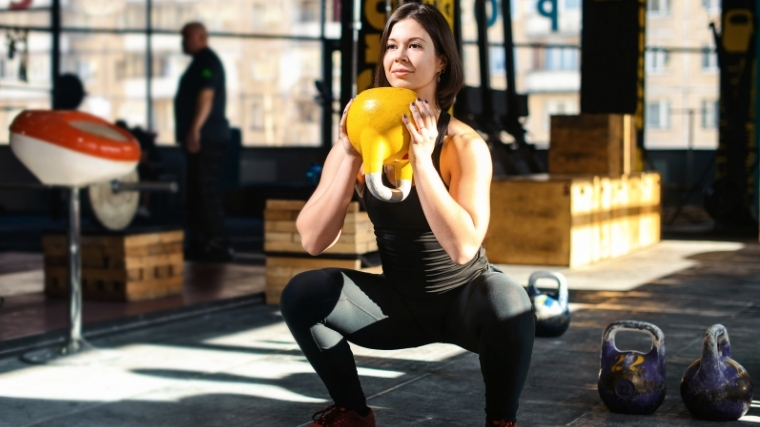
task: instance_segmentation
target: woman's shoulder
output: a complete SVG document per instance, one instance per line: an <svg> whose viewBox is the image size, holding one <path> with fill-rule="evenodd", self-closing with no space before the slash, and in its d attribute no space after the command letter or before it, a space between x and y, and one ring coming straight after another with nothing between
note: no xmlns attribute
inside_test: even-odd
<svg viewBox="0 0 760 427"><path fill-rule="evenodd" d="M445 139L445 149L449 146L449 150L453 148L458 152L464 150L472 150L487 149L487 145L479 133L470 126L463 122L453 117L451 117L447 130L447 135Z"/></svg>

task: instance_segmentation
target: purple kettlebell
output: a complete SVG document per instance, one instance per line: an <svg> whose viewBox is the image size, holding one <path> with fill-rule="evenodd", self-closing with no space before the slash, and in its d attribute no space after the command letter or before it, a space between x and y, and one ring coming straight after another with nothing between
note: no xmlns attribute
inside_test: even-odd
<svg viewBox="0 0 760 427"><path fill-rule="evenodd" d="M611 411L629 414L651 414L663 403L666 392L665 355L664 334L656 325L642 321L626 320L612 323L604 331L602 339L601 366L598 382L598 389L601 399ZM646 353L632 350L626 351L620 351L615 345L615 335L620 331L634 331L650 334L652 341L652 348Z"/></svg>
<svg viewBox="0 0 760 427"><path fill-rule="evenodd" d="M727 329L721 324L715 324L706 330L701 359L696 360L686 370L682 378L680 388L682 399L688 410L697 418L716 421L724 421L737 420L748 412L752 400L753 392L752 382L748 373L740 364L731 358L731 350Z"/></svg>

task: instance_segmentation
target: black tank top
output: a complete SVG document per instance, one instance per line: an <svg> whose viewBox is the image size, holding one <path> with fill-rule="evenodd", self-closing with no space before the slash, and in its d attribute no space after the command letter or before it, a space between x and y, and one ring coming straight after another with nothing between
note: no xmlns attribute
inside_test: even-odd
<svg viewBox="0 0 760 427"><path fill-rule="evenodd" d="M410 193L404 201L396 203L383 202L372 195L365 187L364 196L366 209L374 227L384 275L393 283L405 285L401 291L406 295L424 293L441 293L464 285L484 272L488 267L488 262L482 247L472 260L463 265L456 264L445 251L434 235L426 219L416 190L416 186L412 186ZM444 110L439 117L438 126L439 135L432 156L435 167L440 177L440 155L450 117ZM384 184L389 185L383 173Z"/></svg>

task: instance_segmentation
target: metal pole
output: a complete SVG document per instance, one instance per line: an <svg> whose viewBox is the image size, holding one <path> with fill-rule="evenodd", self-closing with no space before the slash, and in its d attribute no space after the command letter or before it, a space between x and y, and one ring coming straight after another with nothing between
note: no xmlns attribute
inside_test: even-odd
<svg viewBox="0 0 760 427"><path fill-rule="evenodd" d="M70 303L69 307L70 321L70 329L68 342L64 348L65 353L75 353L81 349L82 335L81 336L82 318L81 266L80 235L80 220L79 187L70 187L68 243L69 248L69 267Z"/></svg>
<svg viewBox="0 0 760 427"><path fill-rule="evenodd" d="M146 108L147 120L147 129L154 130L153 110L152 99L152 73L153 69L152 46L152 0L146 0L146 69L146 92L147 104Z"/></svg>
<svg viewBox="0 0 760 427"><path fill-rule="evenodd" d="M695 109L688 109L688 122L689 130L688 128L687 151L687 179L686 183L689 188L693 185L692 181L693 177L693 153L694 121L694 117Z"/></svg>
<svg viewBox="0 0 760 427"><path fill-rule="evenodd" d="M60 73L60 46L61 24L61 4L60 0L53 0L51 7L51 34L52 38L51 49L51 81L53 89L51 95L51 106L56 106L58 101L56 98L56 85L57 79Z"/></svg>

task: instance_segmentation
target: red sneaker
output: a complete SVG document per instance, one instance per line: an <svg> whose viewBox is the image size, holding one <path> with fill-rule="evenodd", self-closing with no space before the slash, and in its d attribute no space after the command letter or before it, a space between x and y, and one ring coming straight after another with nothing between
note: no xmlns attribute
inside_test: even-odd
<svg viewBox="0 0 760 427"><path fill-rule="evenodd" d="M492 421L486 421L486 427L517 427L517 426L516 422L507 421L503 420L496 420Z"/></svg>
<svg viewBox="0 0 760 427"><path fill-rule="evenodd" d="M346 409L335 405L331 405L321 411L319 411L312 415L313 424L307 427L376 427L375 419L371 408L367 415L363 417L355 411Z"/></svg>

